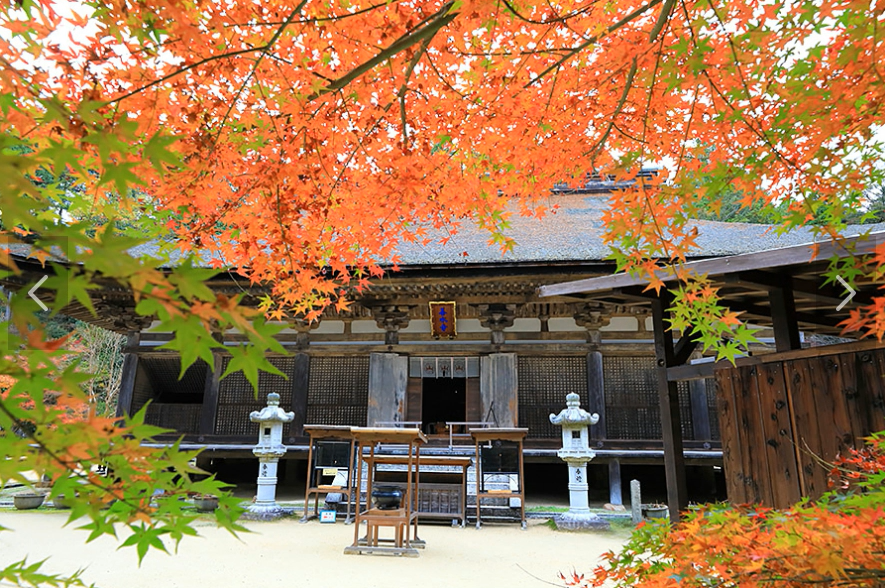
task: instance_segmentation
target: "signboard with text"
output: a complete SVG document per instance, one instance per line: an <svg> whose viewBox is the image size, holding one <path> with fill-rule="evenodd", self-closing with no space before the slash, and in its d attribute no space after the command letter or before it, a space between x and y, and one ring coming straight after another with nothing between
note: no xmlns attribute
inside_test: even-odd
<svg viewBox="0 0 885 588"><path fill-rule="evenodd" d="M452 338L456 336L456 302L430 302L430 315L432 335L436 338L444 337L447 338Z"/></svg>

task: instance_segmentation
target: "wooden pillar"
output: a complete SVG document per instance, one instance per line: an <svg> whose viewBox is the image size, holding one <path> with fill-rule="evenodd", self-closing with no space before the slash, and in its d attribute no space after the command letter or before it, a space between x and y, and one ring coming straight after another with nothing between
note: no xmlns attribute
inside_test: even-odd
<svg viewBox="0 0 885 588"><path fill-rule="evenodd" d="M213 354L213 365L208 367L204 390L199 429L200 435L211 435L215 433L220 384L220 379L223 369L224 360L222 356L218 354Z"/></svg>
<svg viewBox="0 0 885 588"><path fill-rule="evenodd" d="M495 353L481 358L480 381L480 391L483 420L493 421L497 427L518 427L518 390L517 357L516 353Z"/></svg>
<svg viewBox="0 0 885 588"><path fill-rule="evenodd" d="M589 433L591 439L601 440L607 437L606 432L604 380L603 369L603 358L602 354L597 348L588 353L587 358L588 412L599 414L599 420L597 424L591 425Z"/></svg>
<svg viewBox="0 0 885 588"><path fill-rule="evenodd" d="M783 276L783 287L773 287L769 289L769 298L776 348L777 352L782 352L801 348L800 334L796 314L796 310L791 276Z"/></svg>
<svg viewBox="0 0 885 588"><path fill-rule="evenodd" d="M622 505L622 484L620 462L618 459L613 459L608 463L609 476L610 498L609 502L614 505Z"/></svg>
<svg viewBox="0 0 885 588"><path fill-rule="evenodd" d="M121 379L116 414L117 418L131 414L135 382L138 368L138 354L130 351L124 354L121 372ZM131 349L137 347L140 342L140 332L134 331L130 331L127 338L126 347Z"/></svg>
<svg viewBox="0 0 885 588"><path fill-rule="evenodd" d="M692 419L693 434L695 441L708 441L712 439L712 434L707 397L706 381L702 379L688 381Z"/></svg>
<svg viewBox="0 0 885 588"><path fill-rule="evenodd" d="M380 422L399 422L405 420L405 403L408 377L408 357L392 353L371 353L369 367L369 380L367 418L367 426L373 427Z"/></svg>
<svg viewBox="0 0 885 588"><path fill-rule="evenodd" d="M668 330L669 314L667 310L672 302L672 296L667 292L662 292L662 296L651 301L657 369L656 374L663 438L665 467L669 510L671 523L679 520L681 511L688 507L686 476L678 398L677 384L668 380L667 368L675 365L675 357L672 332Z"/></svg>
<svg viewBox="0 0 885 588"><path fill-rule="evenodd" d="M301 437L305 436L303 428L306 423L308 400L309 377L310 365L310 357L307 353L299 352L294 355L295 366L291 383L292 389L292 404L291 408L295 416L290 425L290 435L294 437Z"/></svg>

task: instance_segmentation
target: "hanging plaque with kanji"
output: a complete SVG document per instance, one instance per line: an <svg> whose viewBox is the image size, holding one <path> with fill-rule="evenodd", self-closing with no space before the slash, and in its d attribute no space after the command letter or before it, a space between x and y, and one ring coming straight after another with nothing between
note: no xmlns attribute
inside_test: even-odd
<svg viewBox="0 0 885 588"><path fill-rule="evenodd" d="M456 302L430 302L430 314L432 335L436 338L444 337L448 338L452 338L456 336Z"/></svg>

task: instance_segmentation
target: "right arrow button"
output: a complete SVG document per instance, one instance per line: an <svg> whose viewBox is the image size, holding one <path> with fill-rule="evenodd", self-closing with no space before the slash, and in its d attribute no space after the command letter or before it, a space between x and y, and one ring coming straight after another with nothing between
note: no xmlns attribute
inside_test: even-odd
<svg viewBox="0 0 885 588"><path fill-rule="evenodd" d="M851 287L841 276L836 276L836 280L842 284L845 289L849 292L848 296L837 306L836 310L840 311L852 300L856 293L856 290Z"/></svg>

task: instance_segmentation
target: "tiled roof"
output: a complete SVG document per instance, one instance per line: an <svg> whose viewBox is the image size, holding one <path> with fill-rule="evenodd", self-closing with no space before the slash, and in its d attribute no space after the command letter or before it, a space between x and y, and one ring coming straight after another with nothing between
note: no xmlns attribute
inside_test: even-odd
<svg viewBox="0 0 885 588"><path fill-rule="evenodd" d="M514 216L506 234L517 242L512 252L502 253L498 244L489 244L489 234L473 225L465 225L442 247L435 241L426 246L416 243L404 243L399 247L400 265L418 265L483 264L499 262L546 262L603 260L609 256L609 248L601 241L604 230L603 213L607 206L607 197L602 194L559 193L549 197L549 205L559 204L559 210L540 219ZM699 231L694 257L723 256L755 252L811 242L815 239L810 229L798 229L785 234L777 234L773 226L760 224L707 221L692 221ZM846 234L851 235L870 230L876 231L885 229L885 225L867 225L860 227L850 227Z"/></svg>
<svg viewBox="0 0 885 588"><path fill-rule="evenodd" d="M515 213L505 234L517 241L513 251L502 253L499 245L489 243L489 233L467 220L444 246L438 241L450 233L441 231L431 232L428 236L433 240L427 245L416 243L402 243L397 250L400 266L457 265L508 263L536 263L602 261L608 257L609 250L602 240L604 229L602 218L607 205L607 192L596 193L589 189L553 191L544 204L550 208L558 204L558 209L541 219L524 217ZM708 221L692 221L699 231L696 249L691 257L713 257L748 253L813 242L814 236L810 229L797 229L785 234L778 234L770 225ZM878 231L885 230L885 224L849 227L845 235L855 235L869 230ZM159 250L155 243L148 243L133 249L133 255L150 255ZM13 253L26 257L30 248L26 245L12 245ZM207 266L211 256L208 251L201 255ZM173 264L179 256L172 255Z"/></svg>

